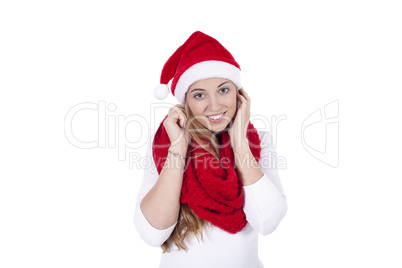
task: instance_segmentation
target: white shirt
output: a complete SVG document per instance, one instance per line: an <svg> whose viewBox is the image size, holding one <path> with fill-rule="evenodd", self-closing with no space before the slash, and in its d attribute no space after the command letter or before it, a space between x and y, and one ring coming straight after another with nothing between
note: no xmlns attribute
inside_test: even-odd
<svg viewBox="0 0 402 268"><path fill-rule="evenodd" d="M286 198L277 171L275 158L276 154L275 149L272 145L272 136L267 132L257 130L261 141L261 154L259 164L260 168L264 174L257 182L243 187L244 197L244 204L243 208L248 222L245 228L236 234L232 234L212 225L203 229L203 240L198 241L195 236L188 236L185 241L188 251L178 250L177 246L173 244L170 252L162 254L159 268L168 268L172 267L179 268L197 268L201 267L218 268L260 268L264 267L258 257L258 234L267 235L275 230L286 213L287 209ZM152 165L145 169L142 184L137 196L136 207L134 217L134 224L142 239L148 244L155 247L160 247L169 237L175 227L177 222L167 229L161 230L155 228L147 221L140 208L140 204L143 198L157 181L159 175L152 157L152 140L149 141L146 156L152 160Z"/></svg>

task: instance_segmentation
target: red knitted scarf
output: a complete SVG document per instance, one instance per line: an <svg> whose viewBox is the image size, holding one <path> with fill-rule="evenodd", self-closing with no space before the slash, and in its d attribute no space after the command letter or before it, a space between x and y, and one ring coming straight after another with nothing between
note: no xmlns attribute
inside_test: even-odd
<svg viewBox="0 0 402 268"><path fill-rule="evenodd" d="M229 133L226 130L219 133L217 137L219 141L220 153L220 160L217 159L206 150L202 148L193 140L191 141L188 149L190 154L186 160L186 167L183 178L180 201L182 203L187 203L189 207L197 216L230 233L234 234L242 230L247 224L246 216L242 208L244 203L242 183L237 174L233 150L231 146ZM155 135L152 146L154 159L159 175L163 167L168 154L168 150L170 146L170 140L164 127L162 122L168 117L166 116L161 123ZM254 126L249 122L247 133L247 137L251 151L257 162L259 162L261 149L260 143L261 143L258 133Z"/></svg>

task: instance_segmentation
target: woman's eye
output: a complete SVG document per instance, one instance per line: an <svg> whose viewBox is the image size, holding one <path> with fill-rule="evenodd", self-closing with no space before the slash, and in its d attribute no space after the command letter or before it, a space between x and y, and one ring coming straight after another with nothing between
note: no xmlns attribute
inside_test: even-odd
<svg viewBox="0 0 402 268"><path fill-rule="evenodd" d="M196 99L200 99L196 96L203 95L202 93L197 93L199 94L195 94L194 96Z"/></svg>
<svg viewBox="0 0 402 268"><path fill-rule="evenodd" d="M194 95L194 98L199 99L200 99L205 95L202 93L198 93ZM220 91L221 93L226 94L228 92L229 92L230 89L228 88L221 88Z"/></svg>
<svg viewBox="0 0 402 268"><path fill-rule="evenodd" d="M223 88L220 90L227 90L224 92L222 93L227 93L229 90L229 88Z"/></svg>

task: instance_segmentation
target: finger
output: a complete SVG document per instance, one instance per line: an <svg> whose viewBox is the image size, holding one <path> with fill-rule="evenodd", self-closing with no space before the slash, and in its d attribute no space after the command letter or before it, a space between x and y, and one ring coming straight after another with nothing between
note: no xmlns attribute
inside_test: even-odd
<svg viewBox="0 0 402 268"><path fill-rule="evenodd" d="M247 100L244 96L240 95L239 94L241 102L244 103L242 102L247 102Z"/></svg>
<svg viewBox="0 0 402 268"><path fill-rule="evenodd" d="M169 115L168 118L169 116L170 120L172 120L177 123L178 122L180 126L182 121L183 121L182 117L184 117L180 114L180 110L176 105L172 107L169 111Z"/></svg>
<svg viewBox="0 0 402 268"><path fill-rule="evenodd" d="M174 110L181 111L184 113L185 111L185 107L181 105L176 105L175 107L176 109Z"/></svg>
<svg viewBox="0 0 402 268"><path fill-rule="evenodd" d="M241 96L242 96L248 101L250 101L250 97L249 96L245 91L244 89L241 89Z"/></svg>
<svg viewBox="0 0 402 268"><path fill-rule="evenodd" d="M242 105L240 107L244 106L243 105L243 104L243 102L246 108L244 109L250 109L250 101L245 98L245 97L240 95L240 99L242 103L241 103Z"/></svg>
<svg viewBox="0 0 402 268"><path fill-rule="evenodd" d="M179 119L181 127L183 127L184 128L186 124L186 116L183 111L182 111L179 109L175 109L175 110L177 113L179 117L178 119Z"/></svg>
<svg viewBox="0 0 402 268"><path fill-rule="evenodd" d="M240 90L244 97L248 100L250 99L248 94L247 93L244 89L245 88L241 88Z"/></svg>
<svg viewBox="0 0 402 268"><path fill-rule="evenodd" d="M179 109L183 110L186 108L184 106L180 104L176 104L175 107L179 108Z"/></svg>

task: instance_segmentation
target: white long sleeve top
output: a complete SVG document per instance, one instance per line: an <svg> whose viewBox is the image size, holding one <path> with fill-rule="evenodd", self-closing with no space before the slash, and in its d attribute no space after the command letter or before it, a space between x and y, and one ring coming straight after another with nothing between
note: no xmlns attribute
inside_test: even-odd
<svg viewBox="0 0 402 268"><path fill-rule="evenodd" d="M178 268L199 268L203 267L216 268L223 268L227 267L234 268L260 268L264 267L258 256L258 233L266 236L275 230L285 215L287 210L286 198L275 165L276 150L272 145L272 136L267 132L258 130L261 142L261 153L259 165L264 174L257 182L243 187L244 193L244 204L243 208L248 222L243 230L235 234L231 234L212 225L203 229L203 240L198 241L195 236L187 236L185 241L188 251L180 250L174 244L170 252L162 253L159 268L173 267ZM164 230L154 228L147 220L141 210L140 205L143 198L157 181L159 175L152 157L152 138L148 144L146 156L152 159L152 165L145 169L142 184L137 196L134 218L134 224L142 239L148 244L155 247L159 247L168 239L177 223Z"/></svg>

